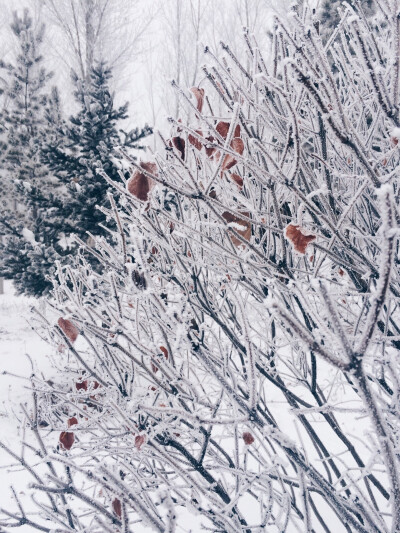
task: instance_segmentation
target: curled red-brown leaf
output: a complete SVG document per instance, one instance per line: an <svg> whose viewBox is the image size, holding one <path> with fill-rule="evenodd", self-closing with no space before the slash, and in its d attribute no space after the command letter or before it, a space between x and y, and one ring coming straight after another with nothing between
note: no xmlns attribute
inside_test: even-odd
<svg viewBox="0 0 400 533"><path fill-rule="evenodd" d="M73 343L75 342L79 334L79 330L77 328L70 320L60 317L58 320L58 325L72 344Z"/></svg>
<svg viewBox="0 0 400 533"><path fill-rule="evenodd" d="M209 193L209 197L216 200L217 196L215 188L212 187Z"/></svg>
<svg viewBox="0 0 400 533"><path fill-rule="evenodd" d="M235 182L239 189L240 191L243 187L243 181L242 177L235 173L231 173L229 177L230 177L231 180Z"/></svg>
<svg viewBox="0 0 400 533"><path fill-rule="evenodd" d="M160 350L163 354L166 360L168 360L168 351L164 346L160 346Z"/></svg>
<svg viewBox="0 0 400 533"><path fill-rule="evenodd" d="M237 161L234 156L230 155L231 154L226 154L223 161L221 169L221 174L226 170L228 170L237 164ZM244 144L242 139L240 138L233 138L230 145L234 152L238 153L242 156L244 149Z"/></svg>
<svg viewBox="0 0 400 533"><path fill-rule="evenodd" d="M158 175L157 164L153 162L140 162L139 164L142 169L147 172L156 176Z"/></svg>
<svg viewBox="0 0 400 533"><path fill-rule="evenodd" d="M115 514L120 518L122 517L122 507L121 502L118 498L114 498L114 499L112 502L112 508Z"/></svg>
<svg viewBox="0 0 400 533"><path fill-rule="evenodd" d="M189 134L188 137L189 142L199 151L201 151L202 147L203 146L201 141L198 138L191 134ZM200 130L195 130L198 135L201 136L202 136L202 131Z"/></svg>
<svg viewBox="0 0 400 533"><path fill-rule="evenodd" d="M221 169L221 178L225 170L228 170L237 164L237 160L231 155L227 154L224 158Z"/></svg>
<svg viewBox="0 0 400 533"><path fill-rule="evenodd" d="M192 92L196 99L196 105L197 109L201 114L202 110L204 101L204 89L196 87L193 87L189 90Z"/></svg>
<svg viewBox="0 0 400 533"><path fill-rule="evenodd" d="M205 146L205 151L208 158L213 159L213 157L216 151L217 151L216 147L209 147ZM216 141L216 139L212 136L208 136L204 139L210 143L215 143Z"/></svg>
<svg viewBox="0 0 400 533"><path fill-rule="evenodd" d="M226 211L221 215L229 224L233 223L244 229L240 229L235 226L232 228L245 239L249 242L251 235L251 223L230 212ZM234 245L238 247L243 245L242 241L233 235L229 235ZM242 215L249 217L251 213L243 212Z"/></svg>
<svg viewBox="0 0 400 533"><path fill-rule="evenodd" d="M77 382L75 384L76 390L84 390L86 391L88 387L88 383L87 380L83 380L85 381Z"/></svg>
<svg viewBox="0 0 400 533"><path fill-rule="evenodd" d="M316 236L312 234L305 234L300 226L296 224L289 224L286 228L286 236L289 241L293 244L295 250L301 254L305 254L306 248L309 243L316 239Z"/></svg>
<svg viewBox="0 0 400 533"><path fill-rule="evenodd" d="M169 141L169 146L171 147L175 147L176 149L179 153L182 160L186 159L185 158L185 145L186 145L185 141L182 137L176 136Z"/></svg>
<svg viewBox="0 0 400 533"><path fill-rule="evenodd" d="M140 450L144 443L145 443L146 439L145 435L137 435L135 438L135 444L134 444L137 449Z"/></svg>
<svg viewBox="0 0 400 533"><path fill-rule="evenodd" d="M72 417L70 417L67 422L69 428L70 427L74 425L77 425L78 423L78 421L76 417L74 416Z"/></svg>
<svg viewBox="0 0 400 533"><path fill-rule="evenodd" d="M242 155L244 151L244 144L243 140L239 137L234 137L236 138L233 138L230 145L234 152L239 153L237 154Z"/></svg>
<svg viewBox="0 0 400 533"><path fill-rule="evenodd" d="M58 325L63 332L70 341L71 343L75 342L79 334L79 330L77 328L70 320L60 317L57 322Z"/></svg>
<svg viewBox="0 0 400 533"><path fill-rule="evenodd" d="M153 180L138 169L137 168L127 182L127 189L129 192L131 194L141 201L147 202L149 197L149 193L154 186L154 180ZM142 169L151 174L156 175L158 174L157 169L157 164L150 162L141 162L140 165Z"/></svg>
<svg viewBox="0 0 400 533"><path fill-rule="evenodd" d="M250 432L244 432L242 436L244 441L246 445L251 445L255 440L253 436Z"/></svg>
<svg viewBox="0 0 400 533"><path fill-rule="evenodd" d="M61 432L60 434L59 441L61 448L66 450L70 450L72 447L74 443L75 439L74 433L70 432Z"/></svg>
<svg viewBox="0 0 400 533"><path fill-rule="evenodd" d="M229 131L230 125L231 124L228 122L221 121L217 123L216 128L217 132L225 139L226 139ZM240 137L240 126L241 125L237 124L234 130L233 137L236 138Z"/></svg>

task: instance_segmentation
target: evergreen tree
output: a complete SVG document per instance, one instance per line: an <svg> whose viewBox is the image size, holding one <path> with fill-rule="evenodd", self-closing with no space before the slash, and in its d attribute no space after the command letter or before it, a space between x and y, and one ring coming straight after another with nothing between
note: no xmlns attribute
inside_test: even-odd
<svg viewBox="0 0 400 533"><path fill-rule="evenodd" d="M24 10L22 17L15 13L11 28L19 43L19 51L14 64L1 65L6 72L6 85L5 94L8 105L0 114L0 131L2 139L0 149L0 194L1 198L0 231L2 238L0 253L0 275L13 280L18 291L34 295L39 295L47 291L51 286L46 278L57 254L52 243L54 239L54 229L49 216L55 193L54 180L50 178L48 171L41 161L41 149L46 130L53 127L46 117L46 111L51 103L48 94L47 84L52 76L43 66L43 58L40 52L44 34L44 24L35 29L28 10Z"/></svg>
<svg viewBox="0 0 400 533"><path fill-rule="evenodd" d="M321 7L320 16L322 35L325 40L329 39L332 32L338 25L341 19L340 16L339 8L343 7L343 0L324 0ZM365 15L369 18L375 13L375 8L373 0L347 0L348 4L353 7L361 7Z"/></svg>
<svg viewBox="0 0 400 533"><path fill-rule="evenodd" d="M39 52L45 28L34 29L28 11L24 11L22 19L15 13L12 29L19 41L20 51L14 65L2 65L7 74L6 96L11 105L0 113L0 165L2 209L0 216L0 234L4 237L0 247L0 275L13 281L18 292L36 296L40 296L48 292L52 285L49 280L57 259L65 262L73 249L71 234L86 240L88 231L94 235L102 233L101 225L106 223L105 216L95 207L106 203L107 186L96 170L99 166L115 179L118 175L114 159L116 146L140 148L138 142L152 131L149 127L125 133L118 129L118 122L127 118L127 104L115 109L109 88L110 72L102 63L92 69L90 83L74 78L76 88L75 95L81 110L67 123L63 120L58 92L54 87L50 93L46 87L51 76L42 66L43 59Z"/></svg>
<svg viewBox="0 0 400 533"><path fill-rule="evenodd" d="M102 168L112 179L118 179L118 168L114 160L119 157L115 150L117 146L139 149L144 148L139 143L143 138L152 133L151 127L146 126L142 129L137 128L127 133L117 128L119 122L127 118L128 104L115 108L109 86L111 71L104 63L100 63L91 69L90 83L79 79L73 72L73 79L76 88L75 97L80 107L78 113L70 118L69 124L63 127L63 135L56 142L52 142L43 150L43 159L54 173L67 187L69 192L64 203L62 215L64 233L75 234L86 241L88 233L98 235L103 233L101 226L106 224L106 216L95 206L105 206L108 188L103 178L98 174L97 169Z"/></svg>

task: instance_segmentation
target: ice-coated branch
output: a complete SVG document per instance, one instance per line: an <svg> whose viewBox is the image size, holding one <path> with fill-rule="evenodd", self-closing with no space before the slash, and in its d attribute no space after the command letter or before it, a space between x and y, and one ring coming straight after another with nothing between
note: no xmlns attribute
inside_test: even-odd
<svg viewBox="0 0 400 533"><path fill-rule="evenodd" d="M380 313L385 302L390 283L394 251L394 245L396 238L396 234L394 231L394 219L392 193L392 185L388 185L382 186L379 192L382 221L381 233L383 240L383 248L380 261L379 274L376 291L371 300L369 311L365 323L364 331L355 351L362 357L365 353L373 335Z"/></svg>

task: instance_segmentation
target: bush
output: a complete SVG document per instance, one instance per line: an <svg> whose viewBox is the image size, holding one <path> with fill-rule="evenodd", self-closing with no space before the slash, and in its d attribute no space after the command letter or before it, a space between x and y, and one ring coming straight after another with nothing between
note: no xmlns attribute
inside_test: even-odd
<svg viewBox="0 0 400 533"><path fill-rule="evenodd" d="M247 34L248 56L242 62L224 45L226 62L210 57L211 66L205 68L208 87L180 93L193 118L189 126L174 119L171 139L164 141L165 153L142 165L132 161L132 173L127 184L104 177L120 199L117 209L113 195L103 213L117 222L113 248L100 237L91 251L105 267L102 275L92 271L82 255L73 267L60 268L54 293L57 324L47 323L64 368L58 387L33 380L36 408L26 416L38 443L19 460L35 477L32 486L44 526L57 531L134 531L142 524L154 531L175 531L189 513L192 529L218 531L398 531L400 527L398 437L398 308L397 181L399 125L399 58L395 54L399 25L391 13L382 14L376 35L367 33L364 20L348 7L340 30L326 51L311 19L305 22L293 12L289 24L277 22L268 66L253 39ZM4 510L8 524L28 523L18 510ZM32 514L30 526L40 528Z"/></svg>

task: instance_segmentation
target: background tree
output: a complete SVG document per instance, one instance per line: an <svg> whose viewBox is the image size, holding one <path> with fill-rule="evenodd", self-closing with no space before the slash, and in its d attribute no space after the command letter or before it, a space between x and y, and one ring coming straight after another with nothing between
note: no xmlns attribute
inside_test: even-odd
<svg viewBox="0 0 400 533"><path fill-rule="evenodd" d="M95 205L103 205L106 194L103 181L96 173L96 169L101 167L115 177L118 171L114 147L121 144L126 148L142 148L139 142L152 131L148 126L125 133L119 129L123 120L127 118L127 104L115 108L109 86L111 71L102 64L92 67L90 81L80 79L75 75L75 97L81 108L68 124L63 120L58 92L54 90L49 94L46 84L51 77L42 66L40 47L43 41L44 26L34 29L31 17L26 10L22 19L15 15L13 30L20 41L20 51L16 66L4 66L9 79L6 96L10 103L2 112L2 135L3 139L2 162L3 169L2 188L3 209L0 221L4 238L1 247L1 274L8 279L12 279L18 291L37 296L44 294L53 286L49 280L56 260L65 260L74 248L71 233L87 240L87 230L95 235L103 232L98 223L105 223L105 218Z"/></svg>
<svg viewBox="0 0 400 533"><path fill-rule="evenodd" d="M106 63L114 73L111 89L116 92L117 104L129 101L137 105L137 91L132 88L138 85L137 80L141 62L146 60L147 53L152 46L149 36L159 8L155 3L142 0L77 0L30 0L40 4L42 17L47 19L49 27L48 40L54 51L54 69L62 63L63 67L58 72L60 82L67 88L64 101L72 92L69 74L71 69L75 71L80 79L90 81L90 74L93 67L100 62ZM70 113L75 112L74 106L75 101L68 101ZM140 116L140 121L144 123L149 120L147 116Z"/></svg>
<svg viewBox="0 0 400 533"><path fill-rule="evenodd" d="M243 28L247 29L249 33L254 34L260 47L264 47L270 38L268 33L272 27L274 11L285 17L288 10L284 3L273 0L222 0L218 3L207 0L153 0L157 15L152 26L143 36L145 44L149 43L142 75L144 79L142 99L145 113L150 117L154 126L165 131L168 126L165 118L171 115L187 120L182 114L188 111L181 105L179 96L170 83L172 79L184 90L194 86L202 87L205 79L203 68L204 64L204 49L206 45L219 58L223 52L219 42L227 42L236 55L246 54L243 37ZM155 146L158 140L155 135L153 142Z"/></svg>
<svg viewBox="0 0 400 533"><path fill-rule="evenodd" d="M55 183L49 175L41 160L41 149L44 133L51 127L46 118L49 92L48 83L52 76L42 65L41 49L44 33L44 25L34 26L28 11L25 10L21 18L15 12L12 27L13 35L18 39L19 48L15 63L2 65L6 82L5 97L6 102L0 116L1 150L0 154L2 211L0 217L0 232L3 238L0 255L0 273L8 279L13 279L16 287L20 292L25 291L30 294L40 294L52 285L43 279L44 272L48 273L49 258L54 256L55 251L50 244L53 233L50 229L49 210L56 192Z"/></svg>
<svg viewBox="0 0 400 533"><path fill-rule="evenodd" d="M337 26L341 19L340 14L340 10L342 7L342 2L338 0L324 0L321 4L319 16L323 30L323 36L326 40L331 36L332 32ZM376 6L372 0L349 0L349 4L353 7L361 2L363 15L370 19L372 15L376 12Z"/></svg>
<svg viewBox="0 0 400 533"><path fill-rule="evenodd" d="M119 129L120 122L127 118L128 103L115 109L113 96L110 91L111 70L101 63L92 68L89 83L74 74L75 96L80 108L77 114L71 117L68 123L62 124L60 136L43 148L43 160L49 168L66 186L69 193L66 197L59 215L62 219L64 233L68 235L73 233L86 241L89 231L91 235L104 234L102 226L106 225L106 216L95 206L104 206L107 196L107 187L97 170L102 169L116 180L120 167L115 159L119 156L114 148L121 147L128 149L144 149L140 142L153 131L147 126L142 129L137 128L126 133Z"/></svg>

